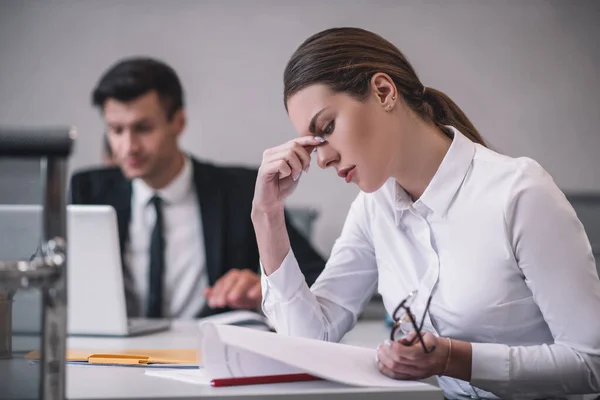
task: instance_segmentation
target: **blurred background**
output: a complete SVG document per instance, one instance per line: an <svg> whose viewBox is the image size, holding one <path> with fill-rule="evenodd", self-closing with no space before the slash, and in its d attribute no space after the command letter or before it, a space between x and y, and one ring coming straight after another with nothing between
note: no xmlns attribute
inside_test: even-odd
<svg viewBox="0 0 600 400"><path fill-rule="evenodd" d="M320 30L337 26L357 26L377 32L397 45L413 64L425 85L445 91L460 105L494 149L508 155L533 157L549 171L564 191L589 192L600 191L600 82L597 75L600 64L600 2L592 0L510 0L449 0L397 1L310 0L296 1L274 0L167 1L149 0L60 1L56 0L0 0L0 124L32 127L73 123L80 132L69 170L100 165L103 129L99 113L90 106L90 92L102 73L117 60L125 56L144 55L160 58L177 69L185 89L189 124L182 138L183 148L203 159L228 164L258 166L263 150L295 136L282 102L282 72L289 57L303 40ZM328 255L358 189L340 180L333 170L321 171L314 165L290 201L291 205L316 207L319 211L312 240L323 255ZM0 161L0 203L27 202L39 203L38 166L19 161Z"/></svg>

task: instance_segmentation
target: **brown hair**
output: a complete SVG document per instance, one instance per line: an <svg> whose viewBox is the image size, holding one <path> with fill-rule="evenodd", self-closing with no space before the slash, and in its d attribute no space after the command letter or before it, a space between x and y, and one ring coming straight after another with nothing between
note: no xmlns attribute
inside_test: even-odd
<svg viewBox="0 0 600 400"><path fill-rule="evenodd" d="M432 122L446 133L445 125L452 125L472 141L486 146L485 142L471 122L459 107L446 94L422 84L412 66L398 48L382 37L372 32L358 28L333 28L318 33L307 39L293 54L285 69L284 76L284 101L286 108L289 97L306 87L318 83L327 85L335 92L344 92L360 100L365 100L369 93L371 77L380 71L390 76L404 100L415 113L425 121Z"/></svg>

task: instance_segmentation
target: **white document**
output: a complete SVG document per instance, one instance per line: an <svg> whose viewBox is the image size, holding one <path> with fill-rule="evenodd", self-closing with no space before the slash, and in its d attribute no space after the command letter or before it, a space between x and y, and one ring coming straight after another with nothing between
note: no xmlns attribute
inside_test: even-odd
<svg viewBox="0 0 600 400"><path fill-rule="evenodd" d="M435 385L435 378L428 379L427 382L394 380L379 373L376 363L376 350L336 343L285 336L277 333L260 331L242 327L207 323L202 325L202 341L201 346L204 369L198 370L164 371L151 371L153 376L169 377L173 379L192 381L196 383L202 383L213 379L239 377L301 373L307 373L331 381L353 386L372 387L400 387L416 389L428 387L430 383Z"/></svg>
<svg viewBox="0 0 600 400"><path fill-rule="evenodd" d="M241 347L231 344L239 341L247 341L252 344L256 339L252 336L245 336L249 333L258 333L260 337L267 336L267 342L270 337L279 336L275 333L258 331L241 327L225 325L205 325L203 329L202 356L207 374L214 378L224 378L303 373L306 372L293 366L265 356L259 352L248 351ZM227 328L233 328L234 336L229 342L225 340L230 329ZM261 347L261 343L257 342L257 348Z"/></svg>
<svg viewBox="0 0 600 400"><path fill-rule="evenodd" d="M172 370L168 371L160 370L146 370L145 375L176 380L188 383L203 385L210 385L211 379L206 375L206 371L202 368L197 369L185 370Z"/></svg>

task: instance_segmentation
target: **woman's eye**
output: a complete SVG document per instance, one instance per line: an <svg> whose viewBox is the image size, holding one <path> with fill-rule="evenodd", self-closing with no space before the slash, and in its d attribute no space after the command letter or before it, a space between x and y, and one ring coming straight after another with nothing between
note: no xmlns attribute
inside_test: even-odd
<svg viewBox="0 0 600 400"><path fill-rule="evenodd" d="M332 120L325 128L323 131L324 134L331 134L333 132L334 128L334 123Z"/></svg>

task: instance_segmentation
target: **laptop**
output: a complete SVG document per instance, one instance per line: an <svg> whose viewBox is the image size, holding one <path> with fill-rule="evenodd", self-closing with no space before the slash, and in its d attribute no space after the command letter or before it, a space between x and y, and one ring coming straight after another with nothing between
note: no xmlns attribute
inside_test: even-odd
<svg viewBox="0 0 600 400"><path fill-rule="evenodd" d="M159 319L127 318L125 294L119 244L116 211L110 206L68 205L67 210L67 255L68 335L102 336L131 336L152 333L169 329L171 324L169 320ZM9 240L1 240L0 251L0 259L28 259L39 251L42 229L42 208L38 205L0 205L0 236ZM13 333L40 333L41 296L33 291L18 291L13 306Z"/></svg>

